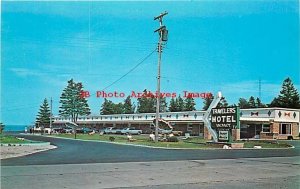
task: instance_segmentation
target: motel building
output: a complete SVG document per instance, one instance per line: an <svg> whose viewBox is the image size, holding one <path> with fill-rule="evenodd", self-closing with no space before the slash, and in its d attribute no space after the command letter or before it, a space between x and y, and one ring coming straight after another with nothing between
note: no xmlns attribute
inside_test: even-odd
<svg viewBox="0 0 300 189"><path fill-rule="evenodd" d="M300 109L274 108L257 108L253 109L240 109L238 113L239 128L232 129L232 135L234 140L245 139L299 139L299 130L300 116L299 118ZM153 121L155 118L155 113L141 113L139 114L125 114L103 115L78 117L77 124L81 127L87 127L92 129L99 130L108 127L124 128L125 127L132 127L143 130L143 133L147 133L149 134L153 132ZM190 133L191 136L199 136L207 139L211 139L211 136L204 125L203 118L205 111L188 111L186 112L170 112L160 113L160 118L170 123L174 131L181 131L184 133ZM54 116L53 128L66 126L65 125L72 119Z"/></svg>

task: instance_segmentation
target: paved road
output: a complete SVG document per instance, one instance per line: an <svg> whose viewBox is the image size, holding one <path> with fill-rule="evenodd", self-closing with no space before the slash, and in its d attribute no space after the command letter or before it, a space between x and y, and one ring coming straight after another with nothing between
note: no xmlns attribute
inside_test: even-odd
<svg viewBox="0 0 300 189"><path fill-rule="evenodd" d="M2 166L1 183L1 187L7 189L70 189L103 189L112 188L155 189L212 189L216 188L229 189L236 189L240 188L253 189L263 189L267 188L278 189L299 189L300 185L300 162L299 155L295 157L256 158L234 159L200 160L170 161L136 162L116 163L104 163L45 165L13 166Z"/></svg>
<svg viewBox="0 0 300 189"><path fill-rule="evenodd" d="M22 157L7 159L1 161L2 166L31 165L42 165L65 164L99 163L130 162L153 161L165 161L188 160L197 160L220 159L251 158L276 157L285 157L300 156L300 141L295 141L291 142L297 147L295 149L275 150L199 150L174 150L156 149L121 145L106 143L71 140L38 136L28 136L27 134L26 138L34 140L44 141L48 141L57 146L56 149L30 155Z"/></svg>

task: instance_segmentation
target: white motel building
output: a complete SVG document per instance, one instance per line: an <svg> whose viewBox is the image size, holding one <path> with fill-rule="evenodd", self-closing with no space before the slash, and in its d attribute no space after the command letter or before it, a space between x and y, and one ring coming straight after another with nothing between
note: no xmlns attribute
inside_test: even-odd
<svg viewBox="0 0 300 189"><path fill-rule="evenodd" d="M300 109L274 108L257 108L253 109L240 109L239 114L240 128L236 129L236 135L235 139L282 139L299 138L299 132L300 116L299 118ZM128 127L132 127L143 130L143 133L150 133L152 124L156 114L154 113L140 113L138 114L125 114L103 115L89 116L79 117L77 121L78 125L98 130L107 127L115 127L119 128ZM168 122L173 126L173 130L180 131L184 133L188 132L193 136L200 136L210 140L211 137L208 131L204 126L203 117L205 111L189 111L185 112L170 112L160 113L160 118ZM72 119L55 116L53 124L54 127L61 126Z"/></svg>

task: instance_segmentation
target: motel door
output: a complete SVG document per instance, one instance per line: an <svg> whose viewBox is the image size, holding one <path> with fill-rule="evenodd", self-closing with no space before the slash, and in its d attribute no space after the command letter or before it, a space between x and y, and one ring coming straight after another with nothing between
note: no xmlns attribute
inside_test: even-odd
<svg viewBox="0 0 300 189"><path fill-rule="evenodd" d="M258 139L262 130L262 125L260 124L256 124L255 127L255 137L256 139L258 136Z"/></svg>

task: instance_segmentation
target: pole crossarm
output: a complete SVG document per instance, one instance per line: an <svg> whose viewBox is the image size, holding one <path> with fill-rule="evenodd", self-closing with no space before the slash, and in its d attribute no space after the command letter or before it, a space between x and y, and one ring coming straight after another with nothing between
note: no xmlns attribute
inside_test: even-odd
<svg viewBox="0 0 300 189"><path fill-rule="evenodd" d="M162 13L158 16L154 17L154 20L161 19L162 19L162 17L168 14L166 11L163 13Z"/></svg>
<svg viewBox="0 0 300 189"><path fill-rule="evenodd" d="M212 135L214 141L217 142L218 142L218 137L216 131L212 129L210 120L209 119L210 113L211 115L211 110L216 107L222 98L222 96L221 92L218 92L217 96L214 99L211 103L207 110L206 111L203 117L204 126L208 129L209 133Z"/></svg>
<svg viewBox="0 0 300 189"><path fill-rule="evenodd" d="M161 27L154 31L155 32L156 32L166 29L166 26L161 26Z"/></svg>

